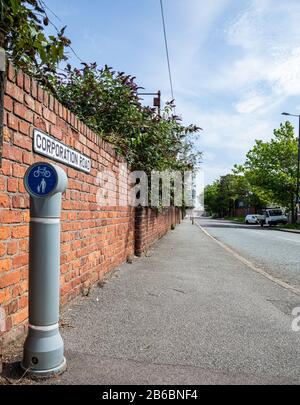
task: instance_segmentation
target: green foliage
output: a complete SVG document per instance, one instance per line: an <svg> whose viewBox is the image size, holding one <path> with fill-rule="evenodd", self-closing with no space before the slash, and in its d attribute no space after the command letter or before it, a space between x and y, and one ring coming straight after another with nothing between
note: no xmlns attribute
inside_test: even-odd
<svg viewBox="0 0 300 405"><path fill-rule="evenodd" d="M220 208L220 203L219 182L217 179L216 181L211 184L206 186L204 190L204 201L206 213L207 212L211 214L217 214L221 211Z"/></svg>
<svg viewBox="0 0 300 405"><path fill-rule="evenodd" d="M247 153L245 164L237 169L242 171L249 182L257 192L266 196L273 202L279 204L284 207L290 207L291 212L293 212L294 202L293 202L296 191L297 159L298 141L294 134L293 126L288 121L280 125L279 129L274 130L274 138L268 142L257 140L255 146Z"/></svg>
<svg viewBox="0 0 300 405"><path fill-rule="evenodd" d="M232 221L239 223L243 223L245 222L245 218L243 217L233 217L227 216L229 217L224 217L225 220Z"/></svg>
<svg viewBox="0 0 300 405"><path fill-rule="evenodd" d="M44 8L42 1L36 0L0 0L0 45L6 49L8 55L17 68L21 68L26 72L33 76L40 82L47 85L53 92L54 90L51 84L53 77L56 73L57 64L65 58L64 50L66 46L70 46L70 41L64 35L65 27L55 35L46 36L43 28L49 24L49 19Z"/></svg>
<svg viewBox="0 0 300 405"><path fill-rule="evenodd" d="M162 116L158 116L155 110L141 105L138 95L139 88L135 82L134 77L126 75L122 72L115 73L108 65L103 69L98 69L96 64L84 64L82 69L72 68L69 64L62 75L57 73L57 64L61 61L66 59L65 48L70 46L70 42L64 35L65 27L55 35L46 36L44 29L50 22L42 0L0 0L0 42L0 46L4 46L9 57L17 68L21 68L35 78L54 94L57 99L74 113L93 130L114 145L115 149L126 157L130 165L135 169L149 172L154 169L159 171L168 170L182 170L191 169L199 163L202 153L195 152L192 136L199 130L195 125L185 126L180 123L180 119L172 114L172 103L167 103L163 111Z"/></svg>
<svg viewBox="0 0 300 405"><path fill-rule="evenodd" d="M238 201L243 201L246 206L250 206L258 209L262 208L265 203L265 201L254 192L245 176L236 174L227 174L229 175L222 176L212 184L205 187L204 196L205 210L211 214L216 214L220 217L234 217L237 204Z"/></svg>
<svg viewBox="0 0 300 405"><path fill-rule="evenodd" d="M125 156L130 164L134 169L148 171L154 170L181 170L190 169L199 163L201 154L193 151L193 144L191 136L200 129L193 125L186 127L181 124L179 118L172 114L172 104L168 103L164 109L162 116L158 116L155 109L142 106L138 96L138 88L134 77L126 75L122 72L116 72L106 65L104 69L98 69L95 63L90 65L84 64L83 69L73 68L69 65L66 69L64 77L58 77L55 86L58 99L96 132L114 145L116 150Z"/></svg>

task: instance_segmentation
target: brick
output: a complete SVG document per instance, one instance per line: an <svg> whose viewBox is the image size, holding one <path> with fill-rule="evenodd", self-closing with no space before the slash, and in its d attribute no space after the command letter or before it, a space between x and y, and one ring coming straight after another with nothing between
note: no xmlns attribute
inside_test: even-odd
<svg viewBox="0 0 300 405"><path fill-rule="evenodd" d="M11 292L12 298L16 298L21 296L22 294L22 292L20 284L19 284L15 286L11 289Z"/></svg>
<svg viewBox="0 0 300 405"><path fill-rule="evenodd" d="M19 186L19 192L21 193L25 193L26 191L24 186L24 182L23 179L19 179L18 188Z"/></svg>
<svg viewBox="0 0 300 405"><path fill-rule="evenodd" d="M63 138L63 133L61 129L57 126L51 125L50 132L50 134L54 137L59 140L62 140Z"/></svg>
<svg viewBox="0 0 300 405"><path fill-rule="evenodd" d="M10 112L14 111L13 110L13 102L12 98L7 95L5 95L4 98L4 109Z"/></svg>
<svg viewBox="0 0 300 405"><path fill-rule="evenodd" d="M15 69L11 63L12 62L8 62L7 76L10 81L13 82L14 82L16 78L16 74Z"/></svg>
<svg viewBox="0 0 300 405"><path fill-rule="evenodd" d="M27 137L30 133L30 124L24 121L20 121L19 124L19 131L23 134L27 135Z"/></svg>
<svg viewBox="0 0 300 405"><path fill-rule="evenodd" d="M46 91L44 91L43 96L43 102L44 106L48 108L49 104L49 93Z"/></svg>
<svg viewBox="0 0 300 405"><path fill-rule="evenodd" d="M2 160L2 162L1 173L5 176L10 176L12 172L12 165L10 161L6 160ZM0 191L2 191L1 188Z"/></svg>
<svg viewBox="0 0 300 405"><path fill-rule="evenodd" d="M16 300L11 301L7 306L6 309L6 313L9 315L17 312L18 310L18 301Z"/></svg>
<svg viewBox="0 0 300 405"><path fill-rule="evenodd" d="M54 109L54 98L50 93L49 100L49 108L52 112Z"/></svg>
<svg viewBox="0 0 300 405"><path fill-rule="evenodd" d="M43 110L43 117L48 121L55 125L56 125L56 115L47 108L44 107Z"/></svg>
<svg viewBox="0 0 300 405"><path fill-rule="evenodd" d="M35 111L38 116L41 116L42 114L42 103L38 102L40 101L35 101Z"/></svg>
<svg viewBox="0 0 300 405"><path fill-rule="evenodd" d="M8 116L8 127L16 131L18 130L18 127L19 121L13 114L9 113Z"/></svg>
<svg viewBox="0 0 300 405"><path fill-rule="evenodd" d="M18 325L23 322L28 318L28 310L26 307L19 312L15 314L12 315L12 324L14 325Z"/></svg>
<svg viewBox="0 0 300 405"><path fill-rule="evenodd" d="M33 150L32 149L32 141L29 137L22 134L16 133L15 133L13 137L13 141L14 145L18 146L29 151Z"/></svg>
<svg viewBox="0 0 300 405"><path fill-rule="evenodd" d="M23 222L27 224L28 223L30 222L30 213L28 209L27 211L23 211Z"/></svg>
<svg viewBox="0 0 300 405"><path fill-rule="evenodd" d="M28 208L29 206L29 196L19 195L14 195L12 198L12 208L17 208L21 209Z"/></svg>
<svg viewBox="0 0 300 405"><path fill-rule="evenodd" d="M18 271L13 272L5 273L4 275L0 276L0 288L4 288L15 284L19 282L21 273Z"/></svg>
<svg viewBox="0 0 300 405"><path fill-rule="evenodd" d="M1 242L0 243L0 257L5 255L7 250L7 245L5 243ZM0 271L1 269L1 260L0 262Z"/></svg>
<svg viewBox="0 0 300 405"><path fill-rule="evenodd" d="M0 306L2 303L2 305L6 302L8 302L11 298L11 293L9 289L7 288L0 291Z"/></svg>
<svg viewBox="0 0 300 405"><path fill-rule="evenodd" d="M12 83L7 81L6 86L6 94L16 100L21 103L23 102L24 96L22 90Z"/></svg>
<svg viewBox="0 0 300 405"><path fill-rule="evenodd" d="M34 163L34 159L33 155L27 152L24 152L23 155L23 163L27 165L30 165Z"/></svg>
<svg viewBox="0 0 300 405"><path fill-rule="evenodd" d="M10 206L10 199L8 195L3 193L1 193L0 196L0 207L5 208L9 208Z"/></svg>
<svg viewBox="0 0 300 405"><path fill-rule="evenodd" d="M6 177L2 176L0 176L0 192L4 191L5 189L6 191L6 182L7 184L6 180Z"/></svg>
<svg viewBox="0 0 300 405"><path fill-rule="evenodd" d="M30 77L26 74L24 74L24 90L28 93L30 93L31 89L31 81Z"/></svg>
<svg viewBox="0 0 300 405"><path fill-rule="evenodd" d="M18 250L24 252L28 252L29 249L28 244L29 246L28 242L28 238L20 240L18 242Z"/></svg>
<svg viewBox="0 0 300 405"><path fill-rule="evenodd" d="M26 94L25 93L24 101L25 99L25 104L27 105L29 109L34 110L35 110L35 101L30 95Z"/></svg>
<svg viewBox="0 0 300 405"><path fill-rule="evenodd" d="M19 70L18 72L17 70L17 75L16 82L18 86L18 87L23 88L24 78L23 72Z"/></svg>
<svg viewBox="0 0 300 405"><path fill-rule="evenodd" d="M31 123L33 122L33 112L31 111L25 106L19 103L15 103L14 108L14 113L19 117Z"/></svg>
<svg viewBox="0 0 300 405"><path fill-rule="evenodd" d="M4 127L3 130L3 141L7 143L10 143L11 138L13 131L7 127Z"/></svg>
<svg viewBox="0 0 300 405"><path fill-rule="evenodd" d="M21 255L14 256L12 260L12 267L15 269L17 269L26 265L27 263L28 265L28 255L26 254L19 254Z"/></svg>
<svg viewBox="0 0 300 405"><path fill-rule="evenodd" d="M10 227L6 227L2 226L0 228L0 240L5 240L9 238L10 238L11 232Z"/></svg>
<svg viewBox="0 0 300 405"><path fill-rule="evenodd" d="M24 166L22 166L18 164L14 164L13 167L13 176L17 178L22 178L23 180L26 171L26 167Z"/></svg>
<svg viewBox="0 0 300 405"><path fill-rule="evenodd" d="M23 217L22 212L19 211L3 210L1 211L0 212L0 223L7 224L18 223L22 221Z"/></svg>
<svg viewBox="0 0 300 405"><path fill-rule="evenodd" d="M44 97L43 95L44 91L41 86L38 86L38 91L37 100L42 103L43 103L43 97Z"/></svg>
<svg viewBox="0 0 300 405"><path fill-rule="evenodd" d="M19 183L18 179L10 178L9 178L7 182L7 191L10 192L18 192L19 190Z"/></svg>
<svg viewBox="0 0 300 405"><path fill-rule="evenodd" d="M18 251L18 247L19 245L17 241L11 241L7 243L7 254L10 255L15 255Z"/></svg>
<svg viewBox="0 0 300 405"><path fill-rule="evenodd" d="M3 147L3 158L13 161L22 162L23 154L22 155L22 150L14 146L6 144L4 144Z"/></svg>
<svg viewBox="0 0 300 405"><path fill-rule="evenodd" d="M18 301L18 309L22 309L27 307L28 303L28 297L29 296L25 295L21 297L20 298Z"/></svg>
<svg viewBox="0 0 300 405"><path fill-rule="evenodd" d="M34 99L37 99L37 96L38 90L36 81L33 79L32 78L31 89L31 94Z"/></svg>
<svg viewBox="0 0 300 405"><path fill-rule="evenodd" d="M37 115L35 115L34 118L34 125L36 128L48 133L49 131L49 123L47 122L42 118Z"/></svg>
<svg viewBox="0 0 300 405"><path fill-rule="evenodd" d="M18 238L16 239L25 238L29 236L29 227L27 226L17 226L12 228L12 238Z"/></svg>
<svg viewBox="0 0 300 405"><path fill-rule="evenodd" d="M57 99L54 99L54 111L56 115L59 115L59 103Z"/></svg>
<svg viewBox="0 0 300 405"><path fill-rule="evenodd" d="M25 266L20 270L21 274L21 279L24 280L28 280L29 274L29 269L27 265ZM27 256L28 257L29 257L28 253Z"/></svg>

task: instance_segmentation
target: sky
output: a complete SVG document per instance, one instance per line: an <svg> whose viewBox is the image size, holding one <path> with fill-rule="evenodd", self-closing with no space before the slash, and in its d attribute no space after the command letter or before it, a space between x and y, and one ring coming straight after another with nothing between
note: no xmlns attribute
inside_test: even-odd
<svg viewBox="0 0 300 405"><path fill-rule="evenodd" d="M284 118L280 115L283 111L300 114L300 0L163 0L177 114L181 116L185 124L196 124L203 128L197 145L203 152L203 167L205 185L230 172L234 164L243 163L247 151L252 148L256 139L269 140ZM66 34L72 41L72 46L81 59L88 62L96 62L101 66L107 64L115 69L136 76L136 82L148 92L161 91L164 102L171 99L159 0L44 0L57 17L49 13L51 20L60 27L67 25ZM80 63L72 53L69 60L76 66ZM298 122L291 118L297 129ZM150 98L144 103L152 104Z"/></svg>

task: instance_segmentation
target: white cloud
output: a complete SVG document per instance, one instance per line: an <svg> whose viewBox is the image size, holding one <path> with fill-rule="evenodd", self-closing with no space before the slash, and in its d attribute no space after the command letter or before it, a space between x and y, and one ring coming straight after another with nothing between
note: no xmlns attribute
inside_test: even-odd
<svg viewBox="0 0 300 405"><path fill-rule="evenodd" d="M300 27L299 23L300 13L300 3L293 0L282 2L271 0L253 0L251 6L242 13L229 27L227 31L227 40L229 44L240 47L243 55L236 60L231 67L226 67L220 84L227 88L233 84L239 88L252 86L254 88L264 81L269 87L271 94L284 97L300 94L300 46Z"/></svg>
<svg viewBox="0 0 300 405"><path fill-rule="evenodd" d="M256 139L269 139L280 122L280 112L286 110L297 113L300 109L291 104L300 93L300 0L215 0L211 1L187 0L166 0L164 3L171 64L177 108L177 112L183 115L185 124L194 123L204 128L200 137L199 148L204 151L204 168L206 175L206 181L212 181L217 177L230 171L234 163L242 163L245 154L253 145ZM80 28L80 38L82 42L80 54L96 54L100 59L100 65L104 62L133 74L137 75L137 82L151 92L161 89L163 100L170 100L170 90L160 16L159 1L140 7L142 11L131 25L127 22L127 31L111 24L104 29L93 24ZM91 42L83 38L83 33L92 31ZM106 2L111 16L116 15L116 10ZM70 0L63 0L62 5L70 4ZM145 102L152 102L150 97ZM94 0L94 8L98 1Z"/></svg>
<svg viewBox="0 0 300 405"><path fill-rule="evenodd" d="M277 94L283 94L287 96L300 95L300 47L294 48L289 57L275 64L273 68L269 70L268 74L270 82L272 82L274 91Z"/></svg>
<svg viewBox="0 0 300 405"><path fill-rule="evenodd" d="M270 98L254 93L250 94L243 98L235 105L235 109L240 113L243 114L247 114L252 113L268 105L269 99Z"/></svg>

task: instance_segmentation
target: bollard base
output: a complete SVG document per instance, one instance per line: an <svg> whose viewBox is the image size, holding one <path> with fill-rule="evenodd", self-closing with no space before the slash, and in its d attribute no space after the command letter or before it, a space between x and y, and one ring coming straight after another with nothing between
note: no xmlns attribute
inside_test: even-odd
<svg viewBox="0 0 300 405"><path fill-rule="evenodd" d="M25 377L35 380L49 379L54 378L62 374L66 371L67 367L67 363L65 358L64 357L63 362L60 366L59 366L49 370L38 370L28 369L24 366L22 362L20 363L21 367L26 373Z"/></svg>
<svg viewBox="0 0 300 405"><path fill-rule="evenodd" d="M64 355L64 345L58 328L58 324L47 326L35 326L29 325L28 331L28 335L25 341L24 346L23 359L21 364L23 369L33 376L41 376L41 378L48 378L54 375L57 375L64 371L66 362Z"/></svg>

